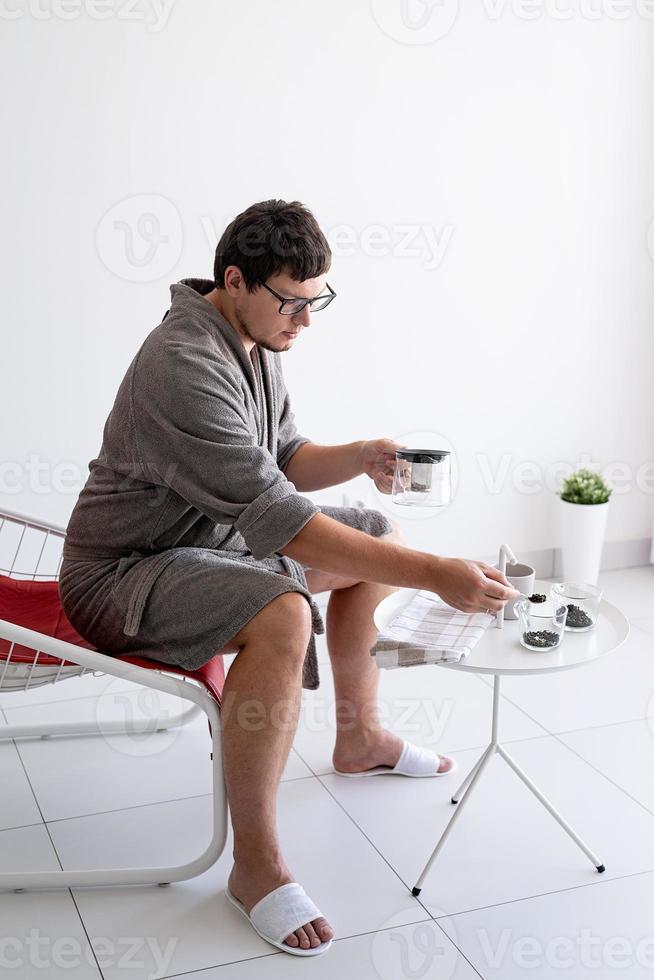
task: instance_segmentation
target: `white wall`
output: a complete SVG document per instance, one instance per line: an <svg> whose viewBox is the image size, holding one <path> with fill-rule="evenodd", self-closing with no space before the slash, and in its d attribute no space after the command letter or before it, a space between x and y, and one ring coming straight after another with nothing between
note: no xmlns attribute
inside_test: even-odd
<svg viewBox="0 0 654 980"><path fill-rule="evenodd" d="M625 0L560 0L558 9L549 1L536 19L500 0L467 0L450 29L454 0L436 7L424 30L402 26L400 0L283 0L163 1L114 2L103 21L93 0L4 0L0 5L4 214L1 263L4 270L2 472L0 503L66 521L122 374L139 344L167 310L169 283L183 277L210 275L216 238L231 217L254 201L272 197L303 200L339 242L330 280L340 296L285 358L286 372L301 430L320 443L379 437L451 443L457 455L460 483L454 504L426 520L405 520L411 542L446 554L488 555L503 538L520 552L554 545L554 496L548 488L524 493L519 464L577 464L585 453L598 465L623 463L632 476L625 493L615 495L608 530L609 540L643 539L651 533L654 470L645 489L636 487L636 472L653 458L654 264L647 233L654 214L654 13L643 0L624 20L616 19ZM145 212L154 212L167 239L152 250L136 233L131 260L118 221L134 225ZM411 225L414 255L402 255L398 240ZM378 225L394 245L366 240ZM411 16L426 11L419 0L409 0ZM340 490L315 499L340 501Z"/></svg>

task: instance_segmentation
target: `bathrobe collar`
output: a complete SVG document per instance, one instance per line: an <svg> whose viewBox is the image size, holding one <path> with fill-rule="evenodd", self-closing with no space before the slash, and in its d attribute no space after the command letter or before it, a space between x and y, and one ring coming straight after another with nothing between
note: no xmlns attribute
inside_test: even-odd
<svg viewBox="0 0 654 980"><path fill-rule="evenodd" d="M186 278L170 286L171 302L170 314L190 315L211 333L219 333L229 345L242 369L253 391L257 391L257 382L253 361L258 357L261 370L265 371L264 364L266 360L265 353L256 343L250 357L237 332L225 317L209 302L202 298L216 286L212 280L204 278Z"/></svg>

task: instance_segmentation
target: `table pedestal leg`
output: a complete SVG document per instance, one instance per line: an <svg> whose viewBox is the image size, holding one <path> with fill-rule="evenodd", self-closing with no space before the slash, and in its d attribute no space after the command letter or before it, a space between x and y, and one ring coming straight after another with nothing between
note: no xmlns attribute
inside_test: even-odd
<svg viewBox="0 0 654 980"><path fill-rule="evenodd" d="M524 772L502 746L498 745L497 750L499 754L534 795L555 819L571 838L589 858L599 872L604 872L605 866L596 855L575 832L551 803Z"/></svg>
<svg viewBox="0 0 654 980"><path fill-rule="evenodd" d="M452 804L456 804L460 801L479 768L486 754L485 751L467 775L457 791L453 795L451 799Z"/></svg>
<svg viewBox="0 0 654 980"><path fill-rule="evenodd" d="M425 879L458 818L459 818L472 794L474 788L496 748L491 743L483 754L472 776L469 788L465 794L443 832L426 865L412 890L414 896L419 895Z"/></svg>
<svg viewBox="0 0 654 980"><path fill-rule="evenodd" d="M492 755L499 754L516 774L592 862L600 874L606 867L595 854L576 833L518 765L498 741L500 692L500 675L494 675L493 696L493 710L491 742L452 798L452 803L458 803L457 810L448 822L429 859L412 890L412 894L416 896L420 894L424 881L479 780Z"/></svg>

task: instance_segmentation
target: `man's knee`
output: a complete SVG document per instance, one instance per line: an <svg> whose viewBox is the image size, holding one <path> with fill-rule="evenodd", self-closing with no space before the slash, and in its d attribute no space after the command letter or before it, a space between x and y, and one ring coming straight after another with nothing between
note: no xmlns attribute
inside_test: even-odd
<svg viewBox="0 0 654 980"><path fill-rule="evenodd" d="M275 648L299 657L304 657L312 630L312 618L310 606L305 596L298 592L293 591L281 594L270 601L252 618L234 639L238 646L257 641L265 644L268 649Z"/></svg>
<svg viewBox="0 0 654 980"><path fill-rule="evenodd" d="M406 540L404 532L401 526L395 519L388 517L387 520L391 527L391 531L384 536L384 540L399 544L405 544Z"/></svg>

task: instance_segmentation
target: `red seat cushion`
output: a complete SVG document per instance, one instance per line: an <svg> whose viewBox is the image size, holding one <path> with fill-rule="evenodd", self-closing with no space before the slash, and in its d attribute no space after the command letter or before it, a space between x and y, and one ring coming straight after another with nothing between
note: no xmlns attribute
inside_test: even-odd
<svg viewBox="0 0 654 980"><path fill-rule="evenodd" d="M56 581L37 581L13 579L6 576L0 576L0 619L91 650L97 649L80 636L66 616L62 606ZM197 670L190 671L147 658L127 655L114 658L142 667L161 670L190 677L202 682L220 703L225 679L223 656L217 655ZM36 650L16 643L11 654L11 663L32 663ZM61 662L59 658L40 653L38 665L57 665ZM6 659L11 646L10 641L0 637L0 660Z"/></svg>

